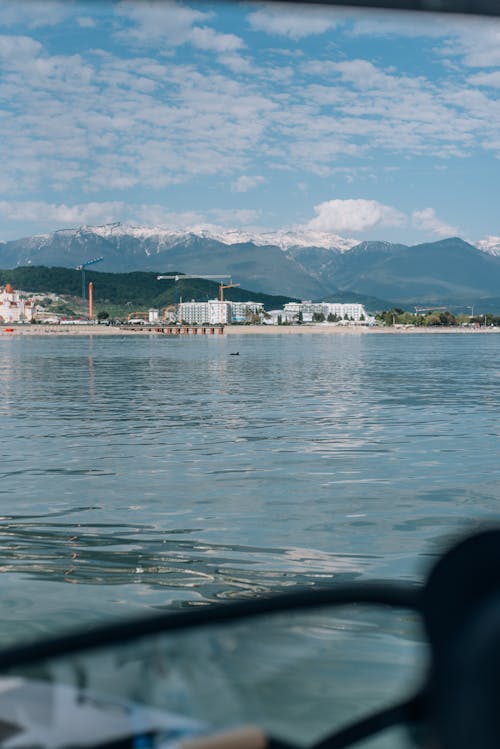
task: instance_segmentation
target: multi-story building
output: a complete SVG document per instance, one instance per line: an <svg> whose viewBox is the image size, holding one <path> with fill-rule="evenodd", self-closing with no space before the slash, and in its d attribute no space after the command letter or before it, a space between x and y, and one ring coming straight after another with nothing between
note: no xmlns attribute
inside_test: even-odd
<svg viewBox="0 0 500 749"><path fill-rule="evenodd" d="M183 302L178 305L177 317L180 322L184 322L188 324L201 324L205 323L213 325L231 323L231 310L228 302L221 302L218 300L210 300L206 302Z"/></svg>
<svg viewBox="0 0 500 749"><path fill-rule="evenodd" d="M21 298L20 293L14 290L11 284L7 284L0 293L0 322L5 323L28 322L32 321L33 311L33 300Z"/></svg>
<svg viewBox="0 0 500 749"><path fill-rule="evenodd" d="M260 318L264 311L264 307L263 303L253 302L254 301L238 302L231 301L227 303L230 305L232 322L239 323L248 321L257 316Z"/></svg>
<svg viewBox="0 0 500 749"><path fill-rule="evenodd" d="M330 315L336 316L342 319L348 319L357 322L364 321L368 321L369 316L362 304L356 303L323 303L323 313L326 318Z"/></svg>
<svg viewBox="0 0 500 749"><path fill-rule="evenodd" d="M233 322L245 322L253 315L261 315L263 312L263 304L251 301L245 302L239 302L212 300L205 302L183 302L178 305L177 317L179 321L189 324L225 324Z"/></svg>
<svg viewBox="0 0 500 749"><path fill-rule="evenodd" d="M334 316L340 320L348 320L356 322L370 322L372 319L368 314L362 304L356 303L336 303L326 302L314 303L308 300L300 302L291 302L284 305L284 312L287 319L293 318L297 319L301 314L303 322L308 322L312 321L315 314L323 314L326 320L330 316Z"/></svg>

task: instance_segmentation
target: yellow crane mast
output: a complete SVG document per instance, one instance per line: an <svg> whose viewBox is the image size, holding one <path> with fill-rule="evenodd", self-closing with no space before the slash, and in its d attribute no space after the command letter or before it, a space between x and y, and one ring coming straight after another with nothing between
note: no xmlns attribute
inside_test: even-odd
<svg viewBox="0 0 500 749"><path fill-rule="evenodd" d="M235 287L239 287L241 285L238 283L232 283L226 284L220 283L219 288L219 296L220 302L224 302L224 289L226 289Z"/></svg>

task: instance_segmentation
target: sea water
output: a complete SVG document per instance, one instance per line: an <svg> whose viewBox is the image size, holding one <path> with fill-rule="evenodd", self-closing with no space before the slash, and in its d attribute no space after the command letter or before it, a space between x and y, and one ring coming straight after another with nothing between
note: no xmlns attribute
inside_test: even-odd
<svg viewBox="0 0 500 749"><path fill-rule="evenodd" d="M378 577L418 580L449 538L500 516L499 462L500 402L500 335L281 335L232 337L4 337L0 339L0 427L1 431L0 544L1 642L52 632L74 625L148 610L257 594L296 584Z"/></svg>
<svg viewBox="0 0 500 749"><path fill-rule="evenodd" d="M1 645L7 645L130 616L279 591L295 585L313 586L380 577L410 581L421 580L436 557L453 539L499 518L500 336L475 334L391 335L314 335L307 334L194 337L145 336L5 337L0 338L0 426L1 430L0 543ZM373 629L361 630L356 646L366 659L380 647L371 640ZM394 627L384 649L394 650Z"/></svg>

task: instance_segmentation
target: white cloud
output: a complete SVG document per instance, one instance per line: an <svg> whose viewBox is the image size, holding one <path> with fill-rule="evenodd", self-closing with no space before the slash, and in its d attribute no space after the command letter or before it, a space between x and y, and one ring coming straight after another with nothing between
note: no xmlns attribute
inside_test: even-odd
<svg viewBox="0 0 500 749"><path fill-rule="evenodd" d="M392 12L368 11L359 12L354 10L348 12L352 22L351 34L355 36L386 36L437 39L444 40L434 51L439 57L460 58L465 65L471 67L488 67L500 65L500 20L493 18L424 13L412 13L396 14Z"/></svg>
<svg viewBox="0 0 500 749"><path fill-rule="evenodd" d="M194 210L188 211L173 212L164 206L152 204L145 204L143 205L127 206L122 213L124 217L122 220L126 223L130 223L134 225L155 226L166 228L177 228L182 229L194 226L201 225L206 218L203 213Z"/></svg>
<svg viewBox="0 0 500 749"><path fill-rule="evenodd" d="M449 35L455 29L456 23L452 25L449 18L445 18L442 14L434 13L409 12L401 13L380 10L370 11L365 10L361 11L352 10L350 15L353 21L353 26L351 32L354 36L380 36L417 37L437 38Z"/></svg>
<svg viewBox="0 0 500 749"><path fill-rule="evenodd" d="M82 189L88 193L104 189L128 190L135 187L160 188L204 175L220 175L237 192L249 189L248 174L265 175L264 168L331 176L343 168L358 174L365 158L392 155L445 157L470 154L477 147L500 152L500 101L492 95L466 84L436 82L383 69L366 60L316 60L302 64L296 75L287 63L282 71L288 79L286 86L276 84L281 70L274 56L272 66L260 59L256 68L236 52L216 52L217 59L238 72L238 77L214 65L178 64L171 60L160 65L155 55L121 58L114 52L84 56L50 56L38 41L26 36L0 36L0 53L6 73L0 82L0 96L9 103L0 119L0 137L4 146L0 191L6 197L38 189L44 180L54 190ZM187 29L193 29L194 19L205 26L209 14L182 8L187 14ZM138 4L126 4L135 12L143 12ZM314 79L321 74L322 86Z"/></svg>
<svg viewBox="0 0 500 749"><path fill-rule="evenodd" d="M487 235L484 239L480 240L476 243L477 246L484 247L491 245L496 245L500 244L500 237L495 235Z"/></svg>
<svg viewBox="0 0 500 749"><path fill-rule="evenodd" d="M384 70L367 60L354 59L337 62L314 60L302 65L303 72L310 76L323 75L323 86L313 83L305 89L310 103L336 114L336 121L331 118L332 133L342 133L344 138L364 145L363 153L376 150L380 153L432 154L442 160L448 157L470 155L474 149L496 142L500 115L500 103L498 99L457 80L433 81L420 76L401 75L390 69ZM312 127L318 129L318 116L312 118Z"/></svg>
<svg viewBox="0 0 500 749"><path fill-rule="evenodd" d="M42 52L42 47L41 43L27 36L0 35L0 58L3 64L12 67L37 57Z"/></svg>
<svg viewBox="0 0 500 749"><path fill-rule="evenodd" d="M264 4L259 8L248 15L247 19L252 29L270 34L285 36L297 40L312 35L321 34L336 27L341 17L338 11L312 6L302 8L284 3L278 5Z"/></svg>
<svg viewBox="0 0 500 749"><path fill-rule="evenodd" d="M46 26L53 26L58 24L66 18L72 11L70 5L63 0L45 0L41 3L40 0L24 0L21 2L12 2L12 0L0 0L0 26L7 27L13 27L21 25L30 29L34 29Z"/></svg>
<svg viewBox="0 0 500 749"><path fill-rule="evenodd" d="M327 201L314 207L316 217L305 224L303 228L319 231L336 233L353 232L365 232L380 227L400 227L408 224L408 219L405 214L392 206L386 205L374 200L357 199ZM416 229L442 237L456 236L460 233L457 228L446 223L438 218L434 209L429 207L421 210L414 210L411 216L411 226Z"/></svg>
<svg viewBox="0 0 500 749"><path fill-rule="evenodd" d="M460 232L457 228L439 219L436 214L435 209L428 207L421 210L415 210L412 214L412 226L417 229L443 237L457 236Z"/></svg>
<svg viewBox="0 0 500 749"><path fill-rule="evenodd" d="M124 28L119 32L121 36L132 38L139 42L149 45L166 39L174 45L177 38L181 44L185 42L195 23L205 22L210 16L209 14L174 2L160 2L156 0L145 0L141 2L130 0L124 0L115 7L115 13L121 20L130 21L130 27Z"/></svg>
<svg viewBox="0 0 500 749"><path fill-rule="evenodd" d="M384 182L384 165L400 158L433 157L436 164L448 157L473 155L481 148L500 153L500 102L493 87L498 87L498 72L457 69L435 76L436 66L429 65L432 75L401 74L398 70L360 59L348 59L322 44L317 53L329 58L305 61L312 51L307 43L303 57L292 67L287 56L265 47L259 34L259 58L240 54L240 38L214 30L217 18L212 12L175 4L127 2L111 7L112 20L98 15L103 30L108 22L149 50L118 46L111 40L106 50L70 55L51 55L48 49L58 49L51 34L47 49L30 36L0 36L2 118L0 122L0 139L3 145L0 193L7 200L46 189L61 221L68 212L70 222L87 220L66 203L84 206L84 201L109 196L116 189L118 199L141 200L127 191L157 189L192 181L192 201L203 200L200 189L213 189L212 177L238 194L262 185L270 170L290 173L290 186L311 176L368 179L368 170ZM344 222L346 231L402 220L400 212L372 201L331 201L315 212L317 224ZM298 33L294 20L305 30L311 29L302 13L280 13L287 36ZM162 55L180 41L214 53L213 58L185 49L179 59ZM108 204L108 210L93 208L107 214L87 221L114 219L119 203ZM312 14L316 24L335 23L335 14ZM438 218L426 214L414 219L435 226ZM153 210L163 217L166 210L160 206ZM364 194L359 186L351 194Z"/></svg>
<svg viewBox="0 0 500 749"><path fill-rule="evenodd" d="M90 56L85 60L76 55L69 57L50 57L38 42L27 37L0 36L0 58L4 59L4 75L0 82L0 97L11 104L4 108L0 122L0 138L4 146L0 191L6 196L38 189L44 181L56 190L78 189L89 191L116 189L125 190L138 186L160 187L185 181L196 175L223 174L227 183L246 171L279 106L256 84L236 81L231 75L210 71L199 72L194 66L178 64L161 65L153 58L120 58L111 54Z"/></svg>
<svg viewBox="0 0 500 749"><path fill-rule="evenodd" d="M162 44L172 47L190 44L199 49L219 53L235 52L246 45L237 35L218 32L206 24L212 14L170 1L152 0L124 0L116 6L115 13L121 18L129 21L132 25L117 32L117 37L131 40L143 46L149 46Z"/></svg>
<svg viewBox="0 0 500 749"><path fill-rule="evenodd" d="M393 207L378 202L374 200L358 199L337 199L324 202L313 207L317 216L308 222L305 227L312 230L327 232L363 232L378 227L392 227L405 225L406 219L405 215Z"/></svg>
<svg viewBox="0 0 500 749"><path fill-rule="evenodd" d="M202 229L213 230L222 230L228 226L247 227L254 224L260 215L260 211L252 209L219 209L215 208L204 211L187 211L175 212L162 205L144 204L140 205L124 205L121 211L123 221L134 224L159 227L198 230Z"/></svg>
<svg viewBox="0 0 500 749"><path fill-rule="evenodd" d="M246 58L239 54L233 53L226 54L220 54L218 57L218 62L230 69L233 73L240 74L248 74L252 75L258 72L254 65Z"/></svg>
<svg viewBox="0 0 500 749"><path fill-rule="evenodd" d="M154 204L129 204L123 201L97 202L97 201L70 205L63 203L58 204L41 201L0 201L0 218L6 222L35 223L53 229L84 225L95 225L118 222L118 221L135 225L157 226L168 228L194 228L219 229L229 226L248 226L255 223L260 214L260 210L248 209L219 209L215 208L205 211L173 211L162 205Z"/></svg>
<svg viewBox="0 0 500 749"><path fill-rule="evenodd" d="M253 209L213 209L207 212L208 216L213 217L218 224L222 224L224 227L233 226L243 226L247 227L254 224L261 215L261 211Z"/></svg>
<svg viewBox="0 0 500 749"><path fill-rule="evenodd" d="M500 71L493 71L495 72L483 73L479 73L469 77L468 82L472 85L477 86L481 86L493 88L500 88Z"/></svg>
<svg viewBox="0 0 500 749"><path fill-rule="evenodd" d="M76 17L76 19L77 24L82 28L93 28L96 26L96 22L92 17L88 16L80 16Z"/></svg>
<svg viewBox="0 0 500 749"><path fill-rule="evenodd" d="M207 26L202 27L194 27L189 34L188 41L192 43L197 48L208 51L212 51L220 53L229 52L233 52L245 46L242 40L237 36L233 34L217 33L214 29Z"/></svg>
<svg viewBox="0 0 500 749"><path fill-rule="evenodd" d="M491 67L500 65L500 21L494 18L489 19L470 17L462 22L455 21L452 26L453 38L439 50L443 54L452 57L460 56L465 65L471 67Z"/></svg>
<svg viewBox="0 0 500 749"><path fill-rule="evenodd" d="M266 182L265 178L261 176L257 175L253 176L247 175L241 175L236 181L232 183L232 188L233 192L246 192Z"/></svg>
<svg viewBox="0 0 500 749"><path fill-rule="evenodd" d="M93 202L79 205L53 204L41 201L0 201L0 215L4 220L26 222L39 222L47 224L66 225L100 223L106 223L118 220L119 215L124 212L124 204L120 202L107 202L103 203Z"/></svg>

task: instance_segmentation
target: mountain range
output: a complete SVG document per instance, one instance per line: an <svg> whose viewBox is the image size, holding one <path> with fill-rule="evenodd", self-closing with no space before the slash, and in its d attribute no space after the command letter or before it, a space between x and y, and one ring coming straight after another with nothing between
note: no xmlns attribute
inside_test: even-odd
<svg viewBox="0 0 500 749"><path fill-rule="evenodd" d="M500 296L500 242L494 237L475 246L457 237L412 246L378 241L360 242L321 232L299 231L282 231L257 234L242 231L212 232L202 230L184 231L109 224L104 226L59 230L50 234L33 236L0 244L0 266L4 269L31 265L73 268L90 259L103 257L91 270L113 272L150 271L162 273L174 272L209 275L228 274L243 287L267 294L279 294L306 299L360 300L372 309L392 303L404 306L426 304L465 305L479 304Z"/></svg>

